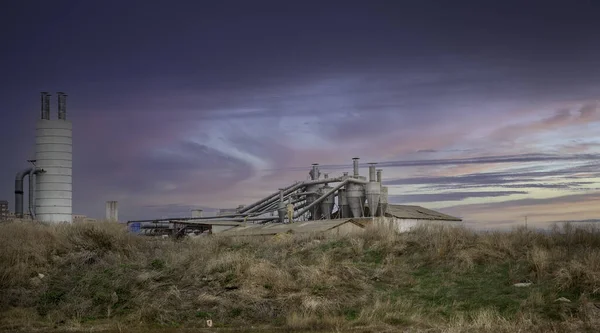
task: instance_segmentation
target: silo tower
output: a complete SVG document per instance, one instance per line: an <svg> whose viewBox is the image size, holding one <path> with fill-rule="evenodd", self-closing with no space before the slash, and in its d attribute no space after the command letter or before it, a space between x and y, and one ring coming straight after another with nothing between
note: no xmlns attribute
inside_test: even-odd
<svg viewBox="0 0 600 333"><path fill-rule="evenodd" d="M36 123L36 166L46 171L36 176L35 209L38 221L53 223L66 222L72 222L72 123L67 119L66 106L66 93L57 92L58 102L58 114L56 119L51 119L50 110L50 94L43 92L42 97L41 119Z"/></svg>

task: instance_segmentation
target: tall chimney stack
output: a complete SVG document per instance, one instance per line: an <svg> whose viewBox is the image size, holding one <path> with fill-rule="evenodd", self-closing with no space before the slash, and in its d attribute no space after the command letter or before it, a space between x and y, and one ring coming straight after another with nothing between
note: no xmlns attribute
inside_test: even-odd
<svg viewBox="0 0 600 333"><path fill-rule="evenodd" d="M359 159L360 158L357 157L353 158L353 176L354 178L358 178L359 176Z"/></svg>
<svg viewBox="0 0 600 333"><path fill-rule="evenodd" d="M50 118L50 96L52 95L47 92L41 92L41 119L49 120Z"/></svg>
<svg viewBox="0 0 600 333"><path fill-rule="evenodd" d="M375 182L377 181L376 172L376 163L369 163L369 182Z"/></svg>
<svg viewBox="0 0 600 333"><path fill-rule="evenodd" d="M57 94L58 98L58 119L62 120L66 120L66 99L67 95L66 94L62 92L58 92Z"/></svg>

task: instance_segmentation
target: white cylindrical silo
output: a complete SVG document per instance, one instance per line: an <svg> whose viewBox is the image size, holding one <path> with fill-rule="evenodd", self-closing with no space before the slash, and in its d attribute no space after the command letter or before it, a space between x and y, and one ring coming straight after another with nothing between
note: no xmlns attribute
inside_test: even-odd
<svg viewBox="0 0 600 333"><path fill-rule="evenodd" d="M39 119L36 126L36 166L45 171L36 176L36 200L35 204L38 221L55 223L62 222L72 222L72 122L64 119Z"/></svg>
<svg viewBox="0 0 600 333"><path fill-rule="evenodd" d="M106 202L105 211L105 217L106 221L117 222L118 222L118 202L116 201L108 201Z"/></svg>

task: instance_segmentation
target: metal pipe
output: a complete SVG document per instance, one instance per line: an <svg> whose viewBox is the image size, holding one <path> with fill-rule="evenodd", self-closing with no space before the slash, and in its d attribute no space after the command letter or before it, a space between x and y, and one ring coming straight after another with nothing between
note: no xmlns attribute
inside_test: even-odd
<svg viewBox="0 0 600 333"><path fill-rule="evenodd" d="M382 169L377 169L377 182L381 183L382 181Z"/></svg>
<svg viewBox="0 0 600 333"><path fill-rule="evenodd" d="M330 190L326 192L318 198L310 203L309 205L305 206L302 210L298 211L294 214L294 218L301 216L305 213L311 208L322 201L330 195L334 193L340 188L347 184L349 180L344 180L344 181L334 187Z"/></svg>
<svg viewBox="0 0 600 333"><path fill-rule="evenodd" d="M376 163L369 163L369 182L375 182L377 181L376 172L376 166L375 168Z"/></svg>
<svg viewBox="0 0 600 333"><path fill-rule="evenodd" d="M58 97L58 119L65 120L66 120L66 99L67 95L66 94L62 92L59 92L57 93Z"/></svg>
<svg viewBox="0 0 600 333"><path fill-rule="evenodd" d="M23 180L25 176L29 175L33 168L29 168L24 170L17 173L15 180L15 216L18 218L23 218L23 193L24 195L23 186Z"/></svg>
<svg viewBox="0 0 600 333"><path fill-rule="evenodd" d="M249 210L246 213L256 212L265 210L265 208L270 206L273 204L278 202L277 197L272 197L272 198ZM284 191L284 196L286 196L290 194L303 187L303 183L299 183L289 188Z"/></svg>
<svg viewBox="0 0 600 333"><path fill-rule="evenodd" d="M215 216L205 217L182 217L166 218L160 219L138 220L133 220L127 221L127 224L132 223L156 223L174 220L184 221L189 220L208 220L218 218L233 218L243 216L255 216L260 214L230 214L228 215L224 215L216 217Z"/></svg>
<svg viewBox="0 0 600 333"><path fill-rule="evenodd" d="M50 98L51 94L47 93L44 93L43 112L42 120L43 119L50 120Z"/></svg>
<svg viewBox="0 0 600 333"><path fill-rule="evenodd" d="M304 186L327 183L332 182L338 182L343 180L343 177L339 177L337 178L333 178L317 180L301 182L299 182L285 189L285 195L291 193ZM261 202L258 206L254 206L252 209L241 211L239 212L251 213L262 209L268 206L277 201L277 196L280 192L277 192L266 198L261 200Z"/></svg>
<svg viewBox="0 0 600 333"><path fill-rule="evenodd" d="M279 202L276 202L274 203L262 210L260 211L263 213L265 213L273 211L277 209L279 204ZM305 200L305 198L301 198L293 200L292 199L292 204L294 204ZM287 199L290 199L293 195L294 194L287 196Z"/></svg>
<svg viewBox="0 0 600 333"><path fill-rule="evenodd" d="M239 210L239 213L244 213L250 211L250 210L266 201L271 199L279 194L279 191L276 192L249 205ZM291 185L284 189L286 189L286 190L296 186L301 183L303 182L295 182L297 183Z"/></svg>
<svg viewBox="0 0 600 333"><path fill-rule="evenodd" d="M352 159L353 161L353 177L357 178L359 175L359 159L360 158L356 157Z"/></svg>
<svg viewBox="0 0 600 333"><path fill-rule="evenodd" d="M45 119L45 107L44 109L45 101L45 96L46 92L41 92L41 102L40 104L41 108L40 119Z"/></svg>
<svg viewBox="0 0 600 333"><path fill-rule="evenodd" d="M29 173L29 212L32 220L35 220L36 215L35 212L35 175L37 170L31 170L33 171Z"/></svg>
<svg viewBox="0 0 600 333"><path fill-rule="evenodd" d="M368 184L369 182L364 180L352 178L348 178L347 181L352 183L361 184Z"/></svg>

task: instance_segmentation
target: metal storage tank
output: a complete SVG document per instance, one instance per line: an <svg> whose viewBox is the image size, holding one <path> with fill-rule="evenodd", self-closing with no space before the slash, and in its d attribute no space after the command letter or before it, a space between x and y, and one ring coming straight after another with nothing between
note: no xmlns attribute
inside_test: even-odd
<svg viewBox="0 0 600 333"><path fill-rule="evenodd" d="M108 201L106 202L105 213L105 219L108 221L117 222L118 220L118 202L116 201Z"/></svg>
<svg viewBox="0 0 600 333"><path fill-rule="evenodd" d="M385 216L386 213L388 208L388 187L382 185L381 190L381 194L379 208L378 216Z"/></svg>
<svg viewBox="0 0 600 333"><path fill-rule="evenodd" d="M335 195L333 194L328 196L321 202L320 212L322 216L323 219L331 219L331 215L333 211L333 209L335 205ZM326 193L332 189L332 187L326 184L326 185L321 188L320 191L320 196Z"/></svg>
<svg viewBox="0 0 600 333"><path fill-rule="evenodd" d="M58 119L50 119L49 104L49 94L43 93L42 117L36 124L36 145L35 154L37 167L46 171L36 176L36 193L35 208L38 221L55 223L62 222L72 222L72 123L66 119L66 95L58 92Z"/></svg>
<svg viewBox="0 0 600 333"><path fill-rule="evenodd" d="M319 198L320 194L319 193L319 189L324 185L320 184L314 184L306 187L306 192L312 193L307 195L306 196L306 204L308 205ZM320 176L319 164L314 163L309 173L311 180L318 180ZM310 219L315 220L320 219L321 214L319 205L314 205L310 210Z"/></svg>
<svg viewBox="0 0 600 333"><path fill-rule="evenodd" d="M363 217L363 211L364 201L363 197L364 193L363 185L354 183L350 183L346 185L346 195L349 207L353 217L357 218L359 217Z"/></svg>
<svg viewBox="0 0 600 333"><path fill-rule="evenodd" d="M381 193L381 183L377 182L375 163L370 163L369 170L369 183L366 184L365 189L366 195L366 199L368 203L370 216L373 217L376 215L377 209L379 205Z"/></svg>
<svg viewBox="0 0 600 333"><path fill-rule="evenodd" d="M341 215L342 218L352 217L352 215L349 208L348 201L346 194L346 190L344 188L340 188L338 191L338 202L339 208Z"/></svg>
<svg viewBox="0 0 600 333"><path fill-rule="evenodd" d="M306 204L308 205L310 204L319 198L319 191L322 186L321 184L314 184L306 187L306 192L307 192L311 193L306 195ZM318 204L317 204L310 209L310 219L313 220L320 219L320 208Z"/></svg>

